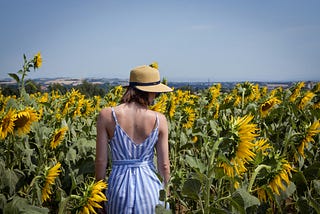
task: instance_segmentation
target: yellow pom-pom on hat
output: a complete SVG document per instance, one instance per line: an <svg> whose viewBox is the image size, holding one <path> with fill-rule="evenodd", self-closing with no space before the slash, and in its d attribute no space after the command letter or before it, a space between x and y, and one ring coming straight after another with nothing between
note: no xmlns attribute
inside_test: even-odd
<svg viewBox="0 0 320 214"><path fill-rule="evenodd" d="M159 70L159 67L157 62L154 62L149 65L149 66L158 70Z"/></svg>

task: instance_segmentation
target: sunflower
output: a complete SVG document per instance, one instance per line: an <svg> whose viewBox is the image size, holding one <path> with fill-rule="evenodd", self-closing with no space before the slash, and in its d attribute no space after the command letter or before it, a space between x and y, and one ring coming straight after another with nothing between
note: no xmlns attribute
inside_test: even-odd
<svg viewBox="0 0 320 214"><path fill-rule="evenodd" d="M44 111L44 107L43 109L42 105L38 111L38 117L39 119L43 117Z"/></svg>
<svg viewBox="0 0 320 214"><path fill-rule="evenodd" d="M281 101L275 97L273 97L269 99L268 100L261 104L260 109L260 113L262 117L266 117L274 106L277 104L281 103Z"/></svg>
<svg viewBox="0 0 320 214"><path fill-rule="evenodd" d="M263 153L261 154L264 155L268 155L269 151L268 153L268 150L273 148L268 142L267 144L267 139L261 139L255 142L255 148L254 148L256 153L259 152Z"/></svg>
<svg viewBox="0 0 320 214"><path fill-rule="evenodd" d="M265 189L261 188L257 190L257 195L260 201L267 202L267 194Z"/></svg>
<svg viewBox="0 0 320 214"><path fill-rule="evenodd" d="M255 155L251 150L251 148L255 145L251 142L258 136L255 132L259 130L258 129L256 124L252 124L250 123L253 118L253 116L252 115L248 115L241 118L237 118L235 121L235 124L237 128L240 141L238 145L238 149L236 153L236 157L242 159L246 161L253 160L253 159Z"/></svg>
<svg viewBox="0 0 320 214"><path fill-rule="evenodd" d="M192 138L192 142L195 143L198 141L198 137L197 136L193 136Z"/></svg>
<svg viewBox="0 0 320 214"><path fill-rule="evenodd" d="M179 102L179 104L183 104L187 103L192 105L194 104L194 100L198 98L196 95L190 94L190 91L186 90L187 91L183 91L179 89L179 90L176 91L176 98L178 102L177 101L177 105Z"/></svg>
<svg viewBox="0 0 320 214"><path fill-rule="evenodd" d="M233 105L235 107L237 107L241 102L241 96L237 96L235 97L235 101Z"/></svg>
<svg viewBox="0 0 320 214"><path fill-rule="evenodd" d="M16 119L14 122L14 127L19 137L25 134L28 134L30 131L32 123L38 121L38 116L35 110L31 108L27 107L27 108L16 113Z"/></svg>
<svg viewBox="0 0 320 214"><path fill-rule="evenodd" d="M211 100L208 105L208 109L211 109L215 103L217 98L218 98L220 94L221 84L216 84L218 85L215 85L209 88L209 89Z"/></svg>
<svg viewBox="0 0 320 214"><path fill-rule="evenodd" d="M320 92L320 82L319 82L314 86L312 91L315 93Z"/></svg>
<svg viewBox="0 0 320 214"><path fill-rule="evenodd" d="M320 101L318 101L318 102L313 104L312 108L315 109L320 109Z"/></svg>
<svg viewBox="0 0 320 214"><path fill-rule="evenodd" d="M6 115L2 117L0 125L0 137L1 139L5 139L9 133L13 133L14 129L14 123L16 119L16 117L15 110L10 109L6 114Z"/></svg>
<svg viewBox="0 0 320 214"><path fill-rule="evenodd" d="M150 107L150 109L161 113L165 113L166 111L167 104L168 100L168 96L166 94L162 94L160 97L160 98L157 103Z"/></svg>
<svg viewBox="0 0 320 214"><path fill-rule="evenodd" d="M285 181L286 185L288 185L290 181L289 178L291 175L291 171L293 171L293 169L286 159L282 159L278 161L278 165L279 164L277 168L279 168L277 171L277 172L273 178L269 183L268 186L272 191L278 195L280 195L280 191L283 190L283 192L286 188L286 187L284 183Z"/></svg>
<svg viewBox="0 0 320 214"><path fill-rule="evenodd" d="M281 191L285 191L287 187L290 182L290 178L292 175L292 171L296 171L295 170L288 162L288 161L283 158L279 159L281 160L276 160L274 161L278 164L277 165L273 167L273 172L269 174L272 177L269 177L268 182L260 186L256 189L259 200L264 202L268 202L269 197L269 201L273 201L274 197L273 193L279 196Z"/></svg>
<svg viewBox="0 0 320 214"><path fill-rule="evenodd" d="M66 127L62 127L61 129L57 130L53 136L53 137L50 143L51 148L54 149L61 143L64 138L66 133L68 129L67 125Z"/></svg>
<svg viewBox="0 0 320 214"><path fill-rule="evenodd" d="M120 84L118 87L117 85L114 89L114 96L119 98L120 97L122 96L123 92L123 88Z"/></svg>
<svg viewBox="0 0 320 214"><path fill-rule="evenodd" d="M101 101L101 97L96 95L96 97L95 95L93 99L94 101L93 107L94 105L95 107L94 111L95 110L100 111L101 107L100 105Z"/></svg>
<svg viewBox="0 0 320 214"><path fill-rule="evenodd" d="M231 161L229 162L231 163L223 162L222 162L218 165L223 168L224 172L227 176L232 178L235 177L235 172L233 164L233 160Z"/></svg>
<svg viewBox="0 0 320 214"><path fill-rule="evenodd" d="M65 115L70 113L74 113L73 117L74 116L76 116L78 112L75 113L75 109L77 104L79 100L83 96L79 91L72 88L70 92L69 92L64 96L65 98L63 104L62 103L63 107L62 114Z"/></svg>
<svg viewBox="0 0 320 214"><path fill-rule="evenodd" d="M301 88L305 86L305 83L304 82L300 82L298 83L297 83L292 94L290 95L289 100L292 102L294 102L299 95L301 90Z"/></svg>
<svg viewBox="0 0 320 214"><path fill-rule="evenodd" d="M301 100L298 106L299 109L303 109L312 99L316 94L312 93L314 92L308 91Z"/></svg>
<svg viewBox="0 0 320 214"><path fill-rule="evenodd" d="M253 151L255 145L253 142L258 135L254 132L258 131L257 125L250 123L253 118L253 115L247 115L243 117L233 118L231 119L232 129L233 134L237 136L235 139L229 139L235 141L234 143L235 147L230 149L236 152L230 152L232 157L229 163L223 161L220 165L224 170L225 174L226 174L230 177L234 177L236 174L240 176L247 171L245 164L254 159L255 155Z"/></svg>
<svg viewBox="0 0 320 214"><path fill-rule="evenodd" d="M48 101L49 94L46 92L47 93L43 93L42 96L41 95L38 99L38 102L43 103L47 103Z"/></svg>
<svg viewBox="0 0 320 214"><path fill-rule="evenodd" d="M60 91L53 91L55 90L51 91L51 99L54 100L58 100L62 97L59 92Z"/></svg>
<svg viewBox="0 0 320 214"><path fill-rule="evenodd" d="M256 97L256 93L257 93L256 89L255 89L253 84L247 81L247 82L242 83L238 83L235 88L233 92L245 103L252 101L254 101Z"/></svg>
<svg viewBox="0 0 320 214"><path fill-rule="evenodd" d="M226 96L223 101L223 104L227 104L226 105L232 102L233 98L233 94L230 94L226 95Z"/></svg>
<svg viewBox="0 0 320 214"><path fill-rule="evenodd" d="M173 93L170 100L169 115L170 119L172 119L175 114L176 110L177 101L178 101L175 95Z"/></svg>
<svg viewBox="0 0 320 214"><path fill-rule="evenodd" d="M185 113L186 117L186 122L181 125L185 128L192 128L194 123L195 119L196 116L195 111L192 107L188 106L184 108L183 112Z"/></svg>
<svg viewBox="0 0 320 214"><path fill-rule="evenodd" d="M219 113L220 104L217 102L215 104L215 108L214 119L218 119Z"/></svg>
<svg viewBox="0 0 320 214"><path fill-rule="evenodd" d="M95 108L93 107L94 105L92 100L86 99L83 101L83 105L81 110L82 114L82 115L87 116L88 116L93 112L95 111Z"/></svg>
<svg viewBox="0 0 320 214"><path fill-rule="evenodd" d="M51 188L54 183L55 180L59 175L61 171L60 169L61 165L59 162L56 165L49 169L46 173L45 184L42 190L42 202L47 201L52 193L52 192Z"/></svg>
<svg viewBox="0 0 320 214"><path fill-rule="evenodd" d="M77 102L74 104L75 108L73 113L73 117L81 116L82 115L81 110L84 104L84 96L80 98L79 98Z"/></svg>
<svg viewBox="0 0 320 214"><path fill-rule="evenodd" d="M39 51L34 57L33 61L34 63L34 68L40 68L42 64L42 59L41 54Z"/></svg>
<svg viewBox="0 0 320 214"><path fill-rule="evenodd" d="M311 142L315 142L313 138L313 136L318 135L316 134L320 133L320 120L317 120L308 128L305 136L298 148L298 153L303 157L305 157L304 152L304 148L307 147L308 143Z"/></svg>
<svg viewBox="0 0 320 214"><path fill-rule="evenodd" d="M269 87L265 86L261 88L260 96L266 96L268 92L268 88Z"/></svg>
<svg viewBox="0 0 320 214"><path fill-rule="evenodd" d="M95 183L93 182L89 185L88 186L85 192L84 199L85 200L84 205L82 208L82 209L81 213L86 214L94 213L96 214L95 208L97 208L101 209L102 207L99 203L106 201L107 201L107 199L103 192L107 187L107 184L103 181L101 180Z"/></svg>
<svg viewBox="0 0 320 214"><path fill-rule="evenodd" d="M113 101L108 101L107 106L115 107L117 104L117 102Z"/></svg>

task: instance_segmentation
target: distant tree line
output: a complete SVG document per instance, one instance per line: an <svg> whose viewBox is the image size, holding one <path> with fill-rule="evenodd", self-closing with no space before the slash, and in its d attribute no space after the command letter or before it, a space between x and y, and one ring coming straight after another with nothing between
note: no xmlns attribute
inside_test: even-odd
<svg viewBox="0 0 320 214"><path fill-rule="evenodd" d="M99 96L104 97L107 92L114 86L107 82L103 84L96 84L86 81L88 80L84 80L78 85L74 86L70 85L66 85L58 83L53 83L46 87L44 87L40 84L32 80L27 80L25 86L26 92L30 94L41 92L45 92L58 91L62 95L66 94L69 90L74 89L78 90L79 92L83 94L88 98L95 96ZM211 85L192 85L184 83L177 84L168 84L168 85L176 90L178 89L184 91L189 91L193 93L199 92L207 89ZM0 90L2 94L6 96L13 95L19 96L19 92L18 85L14 84L0 84ZM221 88L221 92L229 92L235 85L231 84ZM167 82L163 79L162 83L167 84Z"/></svg>
<svg viewBox="0 0 320 214"><path fill-rule="evenodd" d="M94 84L89 82L85 80L80 84L75 86L65 85L57 83L50 84L46 89L42 89L44 88L38 83L32 80L27 80L25 86L26 92L30 94L31 94L39 92L48 92L57 91L61 94L63 95L73 88L77 90L88 98L95 96L99 96L103 97L111 88L110 84L109 83L101 84ZM14 95L19 96L19 92L18 85L14 84L2 84L4 85L0 85L0 90L2 94L6 96L10 96Z"/></svg>

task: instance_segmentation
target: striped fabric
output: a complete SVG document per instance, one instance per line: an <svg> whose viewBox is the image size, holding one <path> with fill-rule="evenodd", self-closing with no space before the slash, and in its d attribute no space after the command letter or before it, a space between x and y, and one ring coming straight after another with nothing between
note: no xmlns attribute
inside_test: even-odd
<svg viewBox="0 0 320 214"><path fill-rule="evenodd" d="M123 129L119 126L114 109L112 107L112 114L116 123L114 135L110 142L112 158L112 170L108 182L107 196L108 200L108 213L124 214L137 213L150 214L155 213L155 206L158 204L163 204L163 202L159 201L159 192L163 187L155 172L155 167L153 163L154 153L154 147L158 138L158 130L159 120L157 114L156 127L147 138L144 142L139 145L134 143Z"/></svg>

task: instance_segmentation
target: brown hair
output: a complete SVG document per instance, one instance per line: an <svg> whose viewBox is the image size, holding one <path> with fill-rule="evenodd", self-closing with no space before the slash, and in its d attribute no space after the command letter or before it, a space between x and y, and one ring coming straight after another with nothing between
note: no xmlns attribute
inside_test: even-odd
<svg viewBox="0 0 320 214"><path fill-rule="evenodd" d="M141 105L146 107L149 105L150 105L148 98L148 94L149 92L142 91L135 88L129 86L127 89L120 102L123 103L128 103L135 102Z"/></svg>

